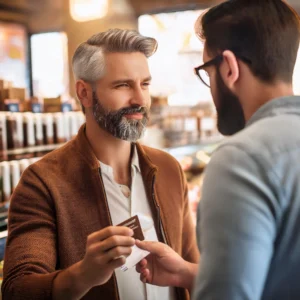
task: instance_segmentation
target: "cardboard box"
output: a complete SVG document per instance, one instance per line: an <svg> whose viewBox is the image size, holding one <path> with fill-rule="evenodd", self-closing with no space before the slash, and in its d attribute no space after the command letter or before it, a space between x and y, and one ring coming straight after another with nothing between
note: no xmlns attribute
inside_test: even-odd
<svg viewBox="0 0 300 300"><path fill-rule="evenodd" d="M62 103L60 95L59 97L55 98L44 98L44 112L60 112L61 110L61 105Z"/></svg>
<svg viewBox="0 0 300 300"><path fill-rule="evenodd" d="M3 80L5 79L0 79L0 90L11 88L13 87L13 83L11 81Z"/></svg>
<svg viewBox="0 0 300 300"><path fill-rule="evenodd" d="M0 80L0 90L3 90L5 87L5 81L1 79Z"/></svg>
<svg viewBox="0 0 300 300"><path fill-rule="evenodd" d="M6 89L0 90L0 95L1 101L3 101L7 99L17 99L21 102L25 101L25 96L26 92L24 88L10 88Z"/></svg>
<svg viewBox="0 0 300 300"><path fill-rule="evenodd" d="M44 104L44 112L47 113L61 112L61 104L49 105Z"/></svg>
<svg viewBox="0 0 300 300"><path fill-rule="evenodd" d="M61 98L60 96L56 98L44 98L44 103L45 107L47 105L51 106L49 105L61 105L62 101L61 102Z"/></svg>
<svg viewBox="0 0 300 300"><path fill-rule="evenodd" d="M16 99L20 100L20 102L26 101L25 100L26 96L26 92L24 88L9 88L8 91L8 99Z"/></svg>

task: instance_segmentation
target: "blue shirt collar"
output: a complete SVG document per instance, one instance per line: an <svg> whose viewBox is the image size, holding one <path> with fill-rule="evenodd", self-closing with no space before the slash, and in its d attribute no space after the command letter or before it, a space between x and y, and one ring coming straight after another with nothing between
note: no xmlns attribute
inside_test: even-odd
<svg viewBox="0 0 300 300"><path fill-rule="evenodd" d="M296 114L300 115L300 96L290 96L288 97L283 97L274 99L265 104L258 109L253 115L247 123L246 126L247 127L260 120L269 117L285 114Z"/></svg>

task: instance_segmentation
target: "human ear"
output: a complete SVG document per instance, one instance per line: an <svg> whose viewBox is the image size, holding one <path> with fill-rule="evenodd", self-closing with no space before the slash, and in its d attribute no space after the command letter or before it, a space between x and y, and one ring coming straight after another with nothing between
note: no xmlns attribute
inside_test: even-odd
<svg viewBox="0 0 300 300"><path fill-rule="evenodd" d="M235 55L232 51L227 50L223 52L223 60L220 66L220 73L223 80L227 87L231 90L233 90L236 82L238 81L240 74L239 65L237 59Z"/></svg>
<svg viewBox="0 0 300 300"><path fill-rule="evenodd" d="M76 83L76 92L77 96L83 107L88 108L92 107L93 103L93 93L91 85L86 82L82 80L77 80Z"/></svg>

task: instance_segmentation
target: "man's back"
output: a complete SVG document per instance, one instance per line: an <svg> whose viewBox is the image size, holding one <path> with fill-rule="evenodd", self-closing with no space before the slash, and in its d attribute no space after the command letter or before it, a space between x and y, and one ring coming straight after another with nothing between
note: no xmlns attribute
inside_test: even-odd
<svg viewBox="0 0 300 300"><path fill-rule="evenodd" d="M250 120L247 128L224 143L215 153L207 170L202 199L199 206L198 217L198 236L202 259L198 279L195 287L197 299L206 299L209 290L210 299L275 299L300 299L300 287L297 276L300 272L300 136L300 96L273 100L258 110Z"/></svg>

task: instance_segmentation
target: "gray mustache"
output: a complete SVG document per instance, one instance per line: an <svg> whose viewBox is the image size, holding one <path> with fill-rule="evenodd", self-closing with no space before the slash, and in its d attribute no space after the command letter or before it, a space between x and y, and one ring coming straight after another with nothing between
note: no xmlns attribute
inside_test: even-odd
<svg viewBox="0 0 300 300"><path fill-rule="evenodd" d="M122 116L128 114L132 114L137 113L146 114L147 116L148 112L148 109L144 107L127 107L129 108L124 108L120 110L119 111L119 112Z"/></svg>

